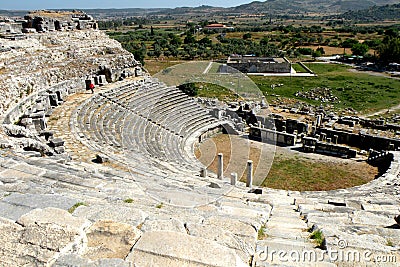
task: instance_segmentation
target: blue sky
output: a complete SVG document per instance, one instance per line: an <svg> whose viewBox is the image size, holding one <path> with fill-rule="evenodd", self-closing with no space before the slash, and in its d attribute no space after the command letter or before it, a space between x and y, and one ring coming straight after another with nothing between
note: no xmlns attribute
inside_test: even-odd
<svg viewBox="0 0 400 267"><path fill-rule="evenodd" d="M229 7L251 2L251 0L178 0L166 0L162 1L150 0L71 0L67 1L41 0L0 0L0 9L24 10L43 9L63 9L74 8L78 9L91 8L140 8L163 7L201 6L202 5L220 6Z"/></svg>

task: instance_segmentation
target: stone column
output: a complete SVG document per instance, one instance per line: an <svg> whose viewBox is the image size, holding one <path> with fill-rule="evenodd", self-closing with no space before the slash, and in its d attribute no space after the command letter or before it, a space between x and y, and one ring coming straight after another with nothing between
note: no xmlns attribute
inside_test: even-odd
<svg viewBox="0 0 400 267"><path fill-rule="evenodd" d="M334 144L338 144L338 135L334 135L333 138L333 142Z"/></svg>
<svg viewBox="0 0 400 267"><path fill-rule="evenodd" d="M314 135L315 135L316 131L316 126L312 126L312 130L311 134Z"/></svg>
<svg viewBox="0 0 400 267"><path fill-rule="evenodd" d="M253 162L252 160L248 160L247 163L247 174L246 187L250 187L250 188L252 187L253 173Z"/></svg>
<svg viewBox="0 0 400 267"><path fill-rule="evenodd" d="M237 182L237 173L231 173L231 185L235 186Z"/></svg>
<svg viewBox="0 0 400 267"><path fill-rule="evenodd" d="M321 133L321 141L325 142L326 140L326 134L325 133Z"/></svg>
<svg viewBox="0 0 400 267"><path fill-rule="evenodd" d="M220 153L218 155L218 171L217 175L218 179L221 179L222 181L223 177L223 155L224 154Z"/></svg>
<svg viewBox="0 0 400 267"><path fill-rule="evenodd" d="M394 144L393 143L389 143L389 151L394 151L395 149L394 148Z"/></svg>
<svg viewBox="0 0 400 267"><path fill-rule="evenodd" d="M207 177L207 169L204 167L202 167L200 173L202 178L203 176L203 178Z"/></svg>
<svg viewBox="0 0 400 267"><path fill-rule="evenodd" d="M316 120L316 127L319 127L321 124L322 116L321 115L317 115Z"/></svg>

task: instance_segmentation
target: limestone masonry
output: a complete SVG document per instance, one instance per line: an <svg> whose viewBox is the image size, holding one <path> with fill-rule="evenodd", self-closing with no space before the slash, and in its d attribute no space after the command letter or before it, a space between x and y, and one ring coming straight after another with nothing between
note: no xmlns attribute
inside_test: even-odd
<svg viewBox="0 0 400 267"><path fill-rule="evenodd" d="M175 87L169 87L147 74L133 56L95 27L95 22L83 13L37 12L27 15L25 33L12 33L16 22L9 27L2 26L6 33L0 41L0 197L0 266L274 266L397 266L400 259L400 229L398 217L400 213L400 154L396 137L379 137L390 125L374 121L341 117L315 110L297 119L283 118L279 114L264 116L265 103L237 103L231 108L211 100L189 98ZM298 192L255 187L251 190L234 175L210 173L194 156L194 145L221 131L236 134L251 133L249 137L265 142L279 142L285 145L298 145L305 150L351 157L365 149L370 150L370 160L382 160L388 164L382 175L371 182L357 187L326 192ZM377 133L355 132L376 147L363 147L347 129L356 130L363 127ZM311 232L324 234L321 243L309 238ZM90 83L96 84L94 94L87 90ZM337 148L337 143L346 147L343 151ZM301 110L293 110L292 114L300 114Z"/></svg>

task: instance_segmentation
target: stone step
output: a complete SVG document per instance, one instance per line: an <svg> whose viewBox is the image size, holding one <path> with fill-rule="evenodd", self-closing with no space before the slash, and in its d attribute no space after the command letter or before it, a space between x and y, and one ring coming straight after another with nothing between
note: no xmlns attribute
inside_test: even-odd
<svg viewBox="0 0 400 267"><path fill-rule="evenodd" d="M258 241L255 255L253 261L253 266L328 266L337 266L329 261L328 257L321 257L327 252L316 248L312 243L306 242L296 241L278 238L272 238L270 239L262 240Z"/></svg>
<svg viewBox="0 0 400 267"><path fill-rule="evenodd" d="M306 230L308 229L307 224L303 221L300 220L297 222L298 221L286 222L284 217L282 220L271 221L268 221L267 225L266 225L268 229L276 229L274 228L281 229L289 229L301 231Z"/></svg>
<svg viewBox="0 0 400 267"><path fill-rule="evenodd" d="M297 240L304 240L309 239L310 233L307 231L299 231L296 229L268 229L268 227L265 231L265 234L270 237L273 237L286 239Z"/></svg>
<svg viewBox="0 0 400 267"><path fill-rule="evenodd" d="M223 246L216 242L204 238L191 236L183 233L164 231L155 231L151 232L145 232L133 248L131 252L125 260L131 262L135 266L194 266L224 266L241 267L248 266L239 257L233 249Z"/></svg>

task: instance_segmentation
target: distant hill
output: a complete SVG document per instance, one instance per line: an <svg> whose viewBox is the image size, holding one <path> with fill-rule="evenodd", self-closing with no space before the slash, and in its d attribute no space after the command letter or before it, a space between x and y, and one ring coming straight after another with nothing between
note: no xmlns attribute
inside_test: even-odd
<svg viewBox="0 0 400 267"><path fill-rule="evenodd" d="M240 5L235 7L227 8L207 6L191 7L180 7L172 9L168 9L157 12L157 15L191 15L195 14L199 15L206 14L212 15L219 14L223 14L227 15L234 14L266 14L287 15L310 14L337 14L345 12L366 9L375 6L380 6L399 3L400 0L269 0L265 1L256 1L246 4Z"/></svg>
<svg viewBox="0 0 400 267"><path fill-rule="evenodd" d="M400 2L399 4L380 6L374 6L367 9L355 11L349 11L342 14L337 17L349 20L364 22L370 22L388 20L400 20Z"/></svg>
<svg viewBox="0 0 400 267"><path fill-rule="evenodd" d="M238 14L249 14L300 15L313 14L334 15L344 13L349 17L354 16L361 16L371 9L370 13L383 13L386 11L374 11L381 7L385 8L388 5L399 4L400 0L268 0L266 1L256 1L231 8L215 7L203 5L198 7L159 8L147 9L136 8L116 9L84 9L85 12L93 16L97 19L101 19L124 18L137 16L158 15L165 15L188 16L197 15L204 16ZM13 17L26 15L27 11L16 11L0 10L0 16ZM349 11L360 11L360 13Z"/></svg>
<svg viewBox="0 0 400 267"><path fill-rule="evenodd" d="M207 15L214 14L222 12L224 12L228 9L221 7L216 7L204 5L196 7L179 7L171 9L168 9L161 11L153 13L155 15Z"/></svg>
<svg viewBox="0 0 400 267"><path fill-rule="evenodd" d="M263 2L257 1L228 9L232 12L247 13L261 13L267 14L271 12L275 14L288 14L311 13L340 13L352 10L357 10L366 9L373 6L379 6L398 3L400 2L399 0L328 0L269 0Z"/></svg>
<svg viewBox="0 0 400 267"><path fill-rule="evenodd" d="M171 9L159 8L146 9L140 8L132 8L116 9L110 8L112 9L79 9L90 15L97 19L107 19L122 18L138 16L144 16L158 12L163 12ZM29 11L27 10L0 10L0 17L24 17ZM71 10L69 9L56 9L59 10Z"/></svg>
<svg viewBox="0 0 400 267"><path fill-rule="evenodd" d="M97 19L108 19L123 18L141 16L145 16L158 12L164 12L170 9L160 8L153 8L149 9L137 8L125 8L123 9L83 9L83 11Z"/></svg>
<svg viewBox="0 0 400 267"><path fill-rule="evenodd" d="M30 11L22 10L16 10L18 11L10 10L0 10L0 17L6 17L10 18L17 17L21 18L29 12Z"/></svg>

